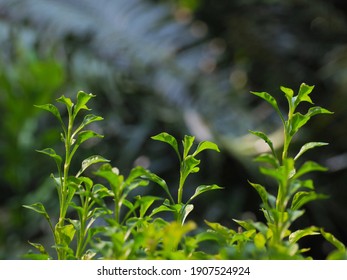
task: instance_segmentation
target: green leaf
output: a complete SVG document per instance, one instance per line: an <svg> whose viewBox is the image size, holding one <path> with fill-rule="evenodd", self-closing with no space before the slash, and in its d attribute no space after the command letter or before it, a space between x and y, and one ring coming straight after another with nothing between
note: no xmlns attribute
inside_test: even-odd
<svg viewBox="0 0 347 280"><path fill-rule="evenodd" d="M306 114L307 116L311 118L312 117L319 114L332 114L334 113L324 108L317 106L313 107L311 107Z"/></svg>
<svg viewBox="0 0 347 280"><path fill-rule="evenodd" d="M258 249L262 249L264 248L266 243L266 239L264 235L261 233L259 232L255 235L254 240L254 244Z"/></svg>
<svg viewBox="0 0 347 280"><path fill-rule="evenodd" d="M135 179L140 177L143 176L145 176L150 172L141 166L137 166L137 167L132 168L125 182L127 184L131 184Z"/></svg>
<svg viewBox="0 0 347 280"><path fill-rule="evenodd" d="M164 142L170 145L175 151L179 159L180 162L181 160L181 156L179 152L177 140L171 135L165 132L163 132L159 134L151 137L151 139Z"/></svg>
<svg viewBox="0 0 347 280"><path fill-rule="evenodd" d="M146 175L145 173L144 178L148 179L157 184L161 187L162 187L169 197L170 201L173 203L174 203L174 199L173 199L169 190L169 188L165 180L161 178L157 175L153 173L149 172L151 171L146 170Z"/></svg>
<svg viewBox="0 0 347 280"><path fill-rule="evenodd" d="M324 231L324 229L320 229L321 233L324 238L333 245L341 252L346 252L346 249L344 244L340 241L332 234Z"/></svg>
<svg viewBox="0 0 347 280"><path fill-rule="evenodd" d="M291 120L285 123L290 123L288 132L291 137L293 137L301 127L302 127L309 121L310 117L311 116L305 115L300 114L302 113L294 113Z"/></svg>
<svg viewBox="0 0 347 280"><path fill-rule="evenodd" d="M289 235L289 242L292 244L296 243L303 237L310 235L318 235L320 234L319 230L320 229L314 226L311 226L311 227L299 230L298 230L294 232Z"/></svg>
<svg viewBox="0 0 347 280"><path fill-rule="evenodd" d="M61 227L57 226L56 228L56 232L58 237L57 239L58 243L57 245L62 245L63 247L68 246L72 241L74 237L76 230L72 224L68 224Z"/></svg>
<svg viewBox="0 0 347 280"><path fill-rule="evenodd" d="M103 164L96 172L93 173L96 175L106 179L109 183L112 189L113 195L119 194L118 193L123 183L123 176L119 175L119 174L118 170L117 170L110 165L111 164L105 163L107 164Z"/></svg>
<svg viewBox="0 0 347 280"><path fill-rule="evenodd" d="M43 105L33 105L36 107L41 109L46 110L50 112L58 119L62 126L65 132L66 130L66 129L61 117L60 113L57 107L52 104L47 104Z"/></svg>
<svg viewBox="0 0 347 280"><path fill-rule="evenodd" d="M55 150L51 148L45 148L47 149L40 150L36 150L37 152L47 155L55 160L57 166L60 173L61 168L62 160L62 158L57 154L56 154Z"/></svg>
<svg viewBox="0 0 347 280"><path fill-rule="evenodd" d="M140 207L140 218L143 218L145 215L150 206L156 201L160 200L163 198L152 196L146 196L140 197L142 196L137 196L136 199L137 199L135 203L135 207Z"/></svg>
<svg viewBox="0 0 347 280"><path fill-rule="evenodd" d="M95 95L84 93L86 92L80 91L77 94L77 101L76 105L74 109L73 116L76 117L76 116L81 109L90 110L86 105L91 98L94 97L95 97Z"/></svg>
<svg viewBox="0 0 347 280"><path fill-rule="evenodd" d="M193 173L197 173L199 171L199 167L196 167L200 164L200 160L199 160L195 158L191 155L188 155L183 161L181 164L180 175L180 185L183 186L185 181L189 174Z"/></svg>
<svg viewBox="0 0 347 280"><path fill-rule="evenodd" d="M269 195L264 186L260 185L261 184L256 184L249 181L248 181L251 186L257 191L262 201L264 206L266 210L270 209L268 201Z"/></svg>
<svg viewBox="0 0 347 280"><path fill-rule="evenodd" d="M188 201L187 203L188 203L201 194L208 191L222 189L224 188L217 186L219 185L214 184L212 185L202 185L197 187L194 194L193 195Z"/></svg>
<svg viewBox="0 0 347 280"><path fill-rule="evenodd" d="M78 134L77 141L75 143L76 147L80 146L82 143L92 138L96 138L95 137L99 138L103 138L103 135L101 135L91 130L85 130L87 131L82 131Z"/></svg>
<svg viewBox="0 0 347 280"><path fill-rule="evenodd" d="M271 151L274 156L275 158L276 156L276 155L273 144L269 137L264 133L259 131L255 131L249 130L250 133L262 139L267 143L270 148Z"/></svg>
<svg viewBox="0 0 347 280"><path fill-rule="evenodd" d="M248 221L239 220L235 219L232 220L234 221L239 225L245 229L247 230L251 230L256 229L252 222Z"/></svg>
<svg viewBox="0 0 347 280"><path fill-rule="evenodd" d="M300 189L302 188L306 188L311 190L315 190L314 189L313 181L309 179L310 180L302 180L294 179L296 180L291 180L289 184L288 191L288 198L289 198L294 194Z"/></svg>
<svg viewBox="0 0 347 280"><path fill-rule="evenodd" d="M315 106L317 107L311 107L305 115L304 115L300 113L295 113L290 121L289 130L289 135L292 136L297 133L297 131L307 123L310 119L312 117L318 114L332 114L334 113L330 111L321 107Z"/></svg>
<svg viewBox="0 0 347 280"><path fill-rule="evenodd" d="M312 104L314 104L309 96L309 95L312 91L314 88L314 86L309 86L304 83L303 82L300 86L298 95L296 97L294 104L294 108L295 108L302 102L308 102Z"/></svg>
<svg viewBox="0 0 347 280"><path fill-rule="evenodd" d="M277 102L274 97L269 94L270 93L264 92L250 92L253 94L265 100L266 101L273 107L280 117L283 123L285 122L282 114L278 106Z"/></svg>
<svg viewBox="0 0 347 280"><path fill-rule="evenodd" d="M282 92L284 92L286 97L288 98L292 98L294 94L294 92L291 88L287 88L283 86L280 87L280 88Z"/></svg>
<svg viewBox="0 0 347 280"><path fill-rule="evenodd" d="M89 124L94 122L103 120L103 118L102 117L91 114L87 114L89 115L86 115L78 128L76 129L75 134Z"/></svg>
<svg viewBox="0 0 347 280"><path fill-rule="evenodd" d="M304 144L301 148L299 152L295 157L294 160L296 160L304 153L308 150L313 148L323 146L328 145L328 143L322 142L311 142Z"/></svg>
<svg viewBox="0 0 347 280"><path fill-rule="evenodd" d="M182 163L182 172L185 176L185 177L187 176L191 173L197 173L199 170L200 169L196 166L200 164L200 160L199 160L195 158L192 155L188 155L184 160Z"/></svg>
<svg viewBox="0 0 347 280"><path fill-rule="evenodd" d="M273 168L277 168L279 167L279 163L277 158L272 154L268 153L265 153L258 156L254 159L255 162L259 162L266 163L273 167Z"/></svg>
<svg viewBox="0 0 347 280"><path fill-rule="evenodd" d="M280 182L286 179L283 173L283 167L277 168L277 169L262 167L259 168L259 169L262 174L269 176L273 178L277 181Z"/></svg>
<svg viewBox="0 0 347 280"><path fill-rule="evenodd" d="M71 114L72 110L72 108L74 105L70 98L68 98L63 95L56 100L59 102L65 104L68 110L69 114Z"/></svg>
<svg viewBox="0 0 347 280"><path fill-rule="evenodd" d="M215 241L219 243L224 245L226 242L225 238L222 238L219 233L210 231L206 231L208 232L202 232L197 234L195 237L196 242L199 243L206 241Z"/></svg>
<svg viewBox="0 0 347 280"><path fill-rule="evenodd" d="M30 209L42 215L49 221L50 221L50 218L43 204L39 202L40 203L37 203L29 205L24 205L22 206L28 209Z"/></svg>
<svg viewBox="0 0 347 280"><path fill-rule="evenodd" d="M296 179L307 173L315 171L327 171L327 168L324 167L315 162L311 161L308 161L304 163L296 173L293 178L294 179Z"/></svg>
<svg viewBox="0 0 347 280"><path fill-rule="evenodd" d="M227 237L231 234L235 233L236 232L224 226L219 223L214 222L210 222L206 220L205 221L205 222L211 229L220 234L223 236Z"/></svg>
<svg viewBox="0 0 347 280"><path fill-rule="evenodd" d="M323 194L317 194L317 193L313 191L309 192L301 191L302 192L298 192L294 195L293 200L291 205L291 209L293 210L297 210L299 209L308 202L320 199L324 199L328 198L328 196Z"/></svg>
<svg viewBox="0 0 347 280"><path fill-rule="evenodd" d="M180 220L182 225L183 225L186 219L189 214L194 208L195 207L191 204L185 204L187 205L183 205L180 212Z"/></svg>
<svg viewBox="0 0 347 280"><path fill-rule="evenodd" d="M175 208L174 210L173 208L166 205L162 205L152 210L151 214L148 216L151 217L156 214L162 212L175 212Z"/></svg>
<svg viewBox="0 0 347 280"><path fill-rule="evenodd" d="M208 141L204 141L200 142L196 150L193 154L193 156L195 156L201 152L202 151L208 149L213 150L219 152L220 152L219 148L218 147L215 143Z"/></svg>
<svg viewBox="0 0 347 280"><path fill-rule="evenodd" d="M185 159L188 155L191 148L194 142L195 138L194 136L190 136L186 135L184 136L183 145L184 148L183 153L183 159Z"/></svg>
<svg viewBox="0 0 347 280"><path fill-rule="evenodd" d="M106 159L101 156L97 155L94 155L87 158L88 159L83 160L82 165L80 170L77 174L76 177L78 177L90 166L97 163L105 162L109 162L110 161Z"/></svg>
<svg viewBox="0 0 347 280"><path fill-rule="evenodd" d="M47 256L48 258L48 254L46 250L42 244L37 243L33 243L29 241L28 242L28 243L37 249L41 254Z"/></svg>

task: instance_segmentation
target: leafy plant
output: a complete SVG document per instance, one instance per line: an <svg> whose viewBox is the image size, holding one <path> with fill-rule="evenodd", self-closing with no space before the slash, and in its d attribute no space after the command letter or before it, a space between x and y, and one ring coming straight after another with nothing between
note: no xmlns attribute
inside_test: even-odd
<svg viewBox="0 0 347 280"><path fill-rule="evenodd" d="M187 177L191 174L196 173L199 171L200 160L195 157L204 150L210 149L219 152L218 146L214 143L209 141L203 141L199 143L195 151L189 155L189 153L194 143L195 137L193 136L185 136L182 142L183 146L183 150L182 154L180 153L177 140L171 135L165 132L164 132L152 137L152 139L164 142L170 145L174 150L178 158L180 164L179 181L177 192L177 201L174 200L164 180L155 178L155 181L163 185L168 194L169 198L164 204L160 210L166 210L174 212L176 221L183 224L188 215L193 209L194 207L191 201L203 193L208 191L220 189L222 188L215 184L211 185L202 185L197 187L193 195L185 202L183 202L183 192Z"/></svg>
<svg viewBox="0 0 347 280"><path fill-rule="evenodd" d="M46 155L55 161L57 168L57 175L50 175L57 190L59 202L59 214L56 224L47 212L43 204L39 202L34 204L23 206L42 215L47 221L54 238L54 246L58 259L90 259L95 257L115 259L156 258L177 258L185 256L184 249L185 234L196 228L195 222L184 223L185 219L194 206L190 203L194 198L207 191L221 189L217 185L199 186L189 200L183 203L183 187L189 174L198 172L200 160L195 157L203 150L210 149L218 151L218 147L212 142L204 141L199 144L193 154L188 154L194 142L194 136L185 136L183 143L184 148L182 157L179 153L177 142L170 134L162 133L152 139L166 142L173 146L179 158L181 164L177 203L174 200L165 181L155 174L140 166L133 168L127 177L119 174L119 170L111 165L108 160L99 155L92 155L83 160L80 169L75 175L71 175L70 168L73 160L81 144L92 138L102 138L103 136L85 127L92 123L102 121L102 117L87 113L82 120L76 125L81 112L90 110L86 105L94 96L79 90L75 105L70 98L62 96L56 100L65 105L67 112L67 123L63 119L58 109L54 104L36 105L36 107L50 112L59 122L62 128L61 139L64 145L64 155L59 155L52 147L37 151ZM137 188L148 186L149 182L154 182L164 190L169 198L158 207L153 208L154 203L165 200L160 197L148 195L131 195ZM107 181L109 187L94 182L90 177L82 176L88 167L98 163L104 164L93 174ZM28 242L41 252L38 254L28 254L26 258L38 258L45 259L52 258L42 244ZM154 216L163 211L169 211L174 212L176 221L170 222ZM102 219L106 225L92 226L98 218ZM193 254L193 247L185 253ZM113 202L113 211L110 207L110 198Z"/></svg>
<svg viewBox="0 0 347 280"><path fill-rule="evenodd" d="M240 226L239 232L232 231L227 233L229 244L237 244L238 253L247 256L247 249L253 248L248 252L256 258L303 258L302 254L310 249L300 249L298 243L301 238L310 235L322 234L327 240L337 247L340 252L345 253L345 246L331 235L326 233L323 229L313 226L292 231L292 223L304 214L304 206L309 202L327 198L327 196L316 192L312 180L304 178L308 174L315 171L326 171L326 168L313 161L307 161L301 164L298 159L310 149L327 145L323 142L311 142L304 144L294 157L290 148L293 138L297 133L313 116L321 114L333 114L329 110L316 106L311 106L304 115L297 110L300 103L313 104L310 95L314 87L303 83L300 87L298 94L294 95L293 89L281 87L289 106L287 118L282 113L275 98L266 92L251 92L255 95L263 99L271 105L281 120L283 127L284 142L280 155L274 148L273 143L266 133L258 131L249 131L254 135L265 141L270 152L258 156L255 161L265 164L259 169L262 174L274 180L277 184L277 193L270 192L270 188L257 183L249 182L252 187L258 192L262 202L261 207L266 223L250 221L235 220ZM209 224L212 229L219 234L228 231L219 225Z"/></svg>
<svg viewBox="0 0 347 280"><path fill-rule="evenodd" d="M81 258L82 252L90 238L88 229L100 213L97 208L93 208L94 204L103 196L102 188L98 185L94 185L90 178L81 176L84 171L92 165L101 162L107 162L108 160L98 155L94 155L87 158L82 162L80 169L75 176L70 175L70 167L74 156L81 144L90 139L95 137L102 138L103 136L91 130L85 130L86 126L94 122L102 120L102 117L91 114L85 115L83 119L77 127L75 127L75 122L80 112L84 110L89 110L87 103L94 95L79 91L77 95L77 101L75 105L70 98L62 96L56 100L65 105L68 113L68 119L67 124L65 124L57 107L53 104L37 105L38 108L49 111L57 118L62 128L61 139L64 144L65 152L63 157L57 154L55 149L49 148L37 151L52 158L56 163L58 174L51 176L58 193L59 203L59 217L57 223L53 226L53 222L42 203L37 203L30 205L23 205L28 208L44 216L48 222L53 235L58 259L77 258ZM76 209L79 216L80 220L74 221L67 218L68 211L71 207ZM70 244L74 238L76 231L78 236L77 241L77 249L74 256L74 251L70 248ZM41 244L32 244L42 252L45 257L49 256ZM73 201L75 196L79 196L81 202L81 206L77 206Z"/></svg>
<svg viewBox="0 0 347 280"><path fill-rule="evenodd" d="M199 171L200 160L196 157L204 150L219 151L218 146L210 141L203 141L197 144L193 152L195 136L185 136L180 150L177 140L171 135L165 132L155 135L151 139L168 144L175 152L179 161L179 177L176 195L172 194L166 181L150 171L140 166L134 167L127 176L121 175L118 169L112 166L107 159L98 155L90 156L83 160L80 169L75 175L71 175L70 167L80 145L92 138L102 138L103 136L85 127L103 118L89 113L76 125L81 112L89 109L86 104L95 96L81 91L77 93L76 104L64 96L56 100L65 105L68 115L66 124L57 107L51 104L40 105L36 107L50 112L56 117L62 128L61 139L64 144L64 155L59 155L52 147L37 151L55 160L57 168L57 175L50 175L58 193L59 205L59 213L55 223L41 202L23 206L40 214L47 220L54 238L54 246L58 259L228 259L302 259L309 249L301 248L298 243L305 236L320 234L337 249L327 257L333 259L342 259L347 258L345 246L330 233L316 226L293 230L293 223L304 214L304 207L308 202L326 198L328 196L315 192L313 180L305 178L307 174L316 171L326 171L326 168L313 161L300 162L301 156L311 149L327 145L323 142L310 142L303 145L300 150L292 155L292 140L297 133L313 116L321 114L333 114L329 110L316 106L311 106L305 114L298 112L298 106L304 102L314 104L309 96L314 87L302 84L296 96L290 88L281 87L289 105L288 114L285 118L274 97L265 92L252 92L269 103L278 114L283 126L284 142L282 151L276 151L272 141L266 133L258 131L249 132L265 141L269 148L269 152L258 156L255 160L263 164L259 172L277 182L277 188L275 192L261 184L249 182L262 199L261 207L266 223L249 220L234 220L239 226L237 231L215 223L206 221L209 230L200 230L195 236L193 231L198 228L194 221L186 221L187 217L194 207L191 201L205 192L221 189L217 184L201 185L195 188L195 192L187 200L185 194L188 176ZM139 194L138 189L149 186L151 181L163 189L167 197ZM29 254L25 257L45 259L52 258L43 245L36 243L29 243L39 250L41 254ZM104 163L94 172L95 180L83 175L88 168L96 163ZM174 219L167 219L160 216L163 211L173 213ZM204 242L215 245L205 251ZM107 185L93 182L97 179L105 180ZM94 223L99 218L99 224Z"/></svg>

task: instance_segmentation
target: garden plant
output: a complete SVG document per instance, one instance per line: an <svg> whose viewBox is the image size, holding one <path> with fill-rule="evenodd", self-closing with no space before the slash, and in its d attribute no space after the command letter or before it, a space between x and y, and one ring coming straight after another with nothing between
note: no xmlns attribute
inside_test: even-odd
<svg viewBox="0 0 347 280"><path fill-rule="evenodd" d="M92 138L102 138L103 136L86 127L104 118L87 112L91 110L87 104L94 96L79 90L75 101L62 95L57 101L66 107L67 115L66 122L57 106L49 104L35 106L53 114L61 126L61 138L65 151L59 155L52 147L37 151L53 159L57 167L56 172L51 174L52 184L56 187L59 204L59 212L50 215L41 202L23 206L40 214L47 220L53 239L52 248L46 248L42 244L30 242L40 253L29 252L25 257L31 259L204 259L299 259L310 258L309 249L300 247L299 242L301 238L311 235L320 235L337 248L326 258L335 259L343 259L347 258L345 246L330 233L317 226L310 226L299 230L293 226L294 221L306 213L303 208L308 202L327 198L327 196L316 192L312 181L306 175L314 171L326 171L324 167L312 161L300 162L301 156L311 149L327 145L322 142L310 142L303 145L299 151L292 151L292 140L297 133L313 116L321 114L333 114L329 110L313 105L310 95L314 87L302 84L297 95L290 88L280 87L289 105L287 117L283 115L274 97L265 92L251 92L270 104L278 115L282 123L284 140L281 152L275 149L271 139L264 132L256 131L249 132L265 141L270 151L256 157L256 161L264 164L260 169L261 174L274 180L278 187L274 189L254 182L249 182L262 199L260 207L265 221L235 220L235 228L231 229L216 222L206 221L207 230L200 227L187 216L194 209L193 202L196 197L213 190L224 191L217 184L197 186L190 198L186 199L187 179L190 175L199 172L199 154L205 150L219 151L218 145L209 141L195 142L195 136L185 136L180 147L176 138L166 132L153 136L152 139L170 145L173 149L179 161L178 186L173 186L146 168L140 166L134 167L126 177L102 155L90 155L83 160L79 171L73 175L70 168L81 145ZM304 102L312 105L304 115L298 111L298 106Z"/></svg>

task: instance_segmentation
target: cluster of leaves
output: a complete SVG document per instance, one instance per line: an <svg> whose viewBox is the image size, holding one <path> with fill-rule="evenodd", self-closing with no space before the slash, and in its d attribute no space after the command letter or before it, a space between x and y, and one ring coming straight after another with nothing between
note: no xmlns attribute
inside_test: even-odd
<svg viewBox="0 0 347 280"><path fill-rule="evenodd" d="M309 95L314 88L302 83L297 96L290 88L281 87L289 104L288 118L283 116L274 97L265 92L253 92L253 94L265 100L275 109L283 124L284 142L282 153L278 155L270 138L264 132L252 131L250 132L265 141L271 152L257 156L256 161L266 164L259 169L261 173L275 180L278 184L277 193L273 194L263 185L250 182L251 186L258 192L262 202L261 207L266 223L261 222L234 220L239 226L238 232L216 223L205 221L209 228L194 235L196 224L192 221L186 221L188 215L194 208L192 202L196 197L208 191L222 189L217 185L203 185L196 187L194 194L184 202L184 192L187 177L191 174L199 171L200 160L196 157L204 150L219 151L217 145L209 141L202 141L196 146L195 151L191 152L195 140L194 136L185 136L180 150L177 140L171 135L164 132L151 138L171 146L177 155L180 165L177 195L173 195L166 181L150 171L140 166L134 167L126 178L102 156L94 155L83 160L81 168L76 175L70 175L70 167L73 157L81 144L90 139L103 136L84 127L102 119L99 115L87 114L75 129L75 122L81 110L89 110L87 103L95 95L78 92L76 104L62 95L57 101L66 105L68 113L68 124L64 123L57 107L51 104L36 106L52 113L58 120L62 127L61 138L65 147L64 158L50 148L38 151L54 159L59 174L51 176L58 192L60 207L59 217L55 226L42 203L24 206L43 215L48 222L54 237L54 246L58 259L91 259L95 258L114 259L217 259L243 258L260 259L302 259L309 249L301 249L297 241L306 236L320 234L337 248L328 258L347 258L345 246L331 234L318 227L314 226L292 231L292 223L304 214L303 206L308 202L325 198L327 196L316 193L312 180L302 178L307 174L314 171L326 171L324 167L312 161L307 161L297 167L300 156L312 148L328 145L322 142L310 142L305 144L293 158L289 154L290 143L296 134L314 115L332 113L324 108L313 106L304 114L297 112L298 105L303 102L313 103ZM148 187L152 183L163 190L166 197L136 194L137 188ZM95 183L90 177L82 176L89 167L98 163L103 163L94 173L95 177L102 179L107 184ZM42 254L28 254L27 258L53 258L41 244L31 243ZM202 249L205 242L216 245L216 252L206 252ZM168 218L163 214L171 214L172 218Z"/></svg>
<svg viewBox="0 0 347 280"><path fill-rule="evenodd" d="M57 168L57 174L50 175L57 190L59 201L59 215L55 224L41 202L24 206L44 216L48 223L54 238L54 247L58 259L90 259L95 257L123 259L150 258L182 258L191 253L194 246L190 243L184 246L185 235L197 226L192 222L185 223L185 219L193 209L192 200L201 194L210 190L221 189L216 185L203 185L197 187L194 194L184 203L182 201L184 185L188 176L199 171L200 160L196 158L199 153L207 149L219 151L217 145L208 141L201 142L193 153L189 154L196 138L186 135L183 141L183 151L181 156L176 138L167 133L163 133L153 136L154 140L162 141L173 147L180 161L180 180L176 202L170 192L170 188L164 180L155 174L140 166L134 167L126 178L101 155L92 155L83 160L80 169L75 175L71 175L70 168L73 158L82 143L90 139L104 137L94 131L86 128L89 124L102 120L102 117L91 114L86 114L80 123L76 125L79 116L82 111L89 111L87 104L94 95L78 91L75 105L70 98L62 96L56 100L66 106L69 120L65 123L57 107L52 104L39 105L35 106L53 114L59 122L62 128L61 139L64 145L65 151L64 156L59 155L54 149L48 148L37 151L50 157L55 161ZM148 195L131 197L130 194L139 188L148 186L151 181L163 189L168 198ZM42 244L30 243L41 252L37 254L28 253L25 257L32 258L49 259L53 258L49 252ZM89 176L83 176L88 168L99 163L103 163L94 173L95 177L106 180L107 184L95 183ZM174 213L172 221L166 221L157 214L164 212ZM93 226L97 219L101 220L105 225Z"/></svg>
<svg viewBox="0 0 347 280"><path fill-rule="evenodd" d="M291 229L293 222L303 215L305 211L302 207L309 202L327 198L327 195L316 193L312 179L303 179L306 174L315 171L326 171L326 168L313 161L306 161L298 167L301 155L311 149L328 144L323 142L311 142L304 144L294 157L290 156L289 148L293 138L302 127L314 116L320 114L333 114L328 110L318 106L313 106L304 114L297 111L298 105L303 102L313 104L310 95L314 87L302 83L296 96L292 89L283 87L281 89L287 99L289 107L287 119L282 113L275 98L266 92L251 92L255 95L263 99L271 105L280 118L283 126L284 143L280 156L276 151L273 143L266 133L258 131L249 131L253 134L266 142L270 152L258 156L255 160L265 165L259 168L262 174L274 180L277 184L277 193L273 194L270 187L266 187L260 184L249 182L259 195L261 199L261 210L267 223L249 220L234 220L240 227L238 232L230 230L218 224L209 224L212 229L223 241L228 240L227 245L234 247L229 253L221 252L227 255L231 252L241 258L290 259L301 259L305 257L304 253L310 250L309 248L300 248L298 241L305 236L321 234L325 239L336 247L336 251L332 252L328 258L346 258L346 250L344 245L331 234L316 226L312 226L294 231Z"/></svg>

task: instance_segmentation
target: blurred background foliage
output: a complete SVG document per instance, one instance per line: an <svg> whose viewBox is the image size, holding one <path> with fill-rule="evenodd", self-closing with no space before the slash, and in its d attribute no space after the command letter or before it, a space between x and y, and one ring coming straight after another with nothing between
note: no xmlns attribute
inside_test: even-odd
<svg viewBox="0 0 347 280"><path fill-rule="evenodd" d="M181 139L185 134L195 135L198 140L214 140L221 148L221 154L208 153L203 157L202 170L190 184L215 183L226 189L200 197L192 216L203 228L203 220L217 221L234 228L233 218L257 217L259 213L259 199L246 180L263 182L251 158L264 148L248 134L249 128L273 133L273 141L281 144L281 136L277 133L278 122L270 108L252 96L249 91L267 91L280 98L279 85L298 89L302 82L316 86L312 98L318 104L336 113L332 116L316 118L296 142L298 147L308 141L324 141L332 144L316 152L307 153L307 157L329 167L329 173L317 174L315 179L318 191L331 195L329 200L310 204L302 224L322 226L347 244L346 188L347 166L346 135L347 113L345 106L347 99L347 4L341 0L324 1L292 0L287 1L271 0L101 0L0 0L0 107L1 113L0 132L0 259L17 259L30 248L26 241L45 238L47 231L45 221L20 206L41 200L52 213L56 208L55 190L49 184L49 174L55 170L53 165L34 151L50 146L60 149L58 126L51 117L38 111L32 104L50 103L61 94L73 97L78 89L98 95L92 108L106 119L94 128L105 135L104 140L84 144L84 156L96 152L108 158L125 174L135 165L143 165L172 183L177 180L177 162L170 149L149 139L153 135L164 130ZM312 249L315 258L324 258L330 249L319 237L313 237L315 244Z"/></svg>

